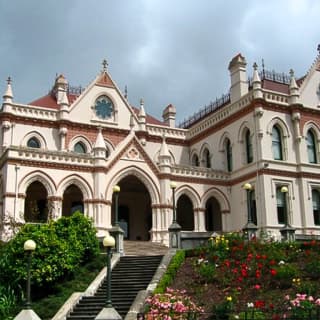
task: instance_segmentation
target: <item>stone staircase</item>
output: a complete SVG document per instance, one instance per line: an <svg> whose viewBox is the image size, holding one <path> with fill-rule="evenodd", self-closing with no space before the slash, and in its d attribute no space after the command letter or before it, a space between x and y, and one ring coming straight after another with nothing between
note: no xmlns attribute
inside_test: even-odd
<svg viewBox="0 0 320 320"><path fill-rule="evenodd" d="M112 271L111 291L112 305L122 317L124 319L137 295L140 290L145 290L152 279L161 261L163 254L167 252L168 248L150 243L146 243L142 246L141 240L138 244L130 241L125 243L124 247L126 255L121 258ZM84 296L67 316L66 320L94 320L97 315L104 306L106 301L106 292L107 284L105 279L96 292L94 296Z"/></svg>

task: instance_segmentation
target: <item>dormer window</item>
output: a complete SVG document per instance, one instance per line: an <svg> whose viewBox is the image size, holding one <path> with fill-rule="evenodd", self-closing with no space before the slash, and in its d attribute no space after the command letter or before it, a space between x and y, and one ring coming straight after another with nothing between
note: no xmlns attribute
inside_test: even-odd
<svg viewBox="0 0 320 320"><path fill-rule="evenodd" d="M94 107L95 113L98 118L105 119L111 118L114 112L114 107L112 101L105 95L101 95L95 102Z"/></svg>
<svg viewBox="0 0 320 320"><path fill-rule="evenodd" d="M40 144L39 140L37 138L33 137L31 138L27 141L27 147L32 148L40 148L41 145Z"/></svg>

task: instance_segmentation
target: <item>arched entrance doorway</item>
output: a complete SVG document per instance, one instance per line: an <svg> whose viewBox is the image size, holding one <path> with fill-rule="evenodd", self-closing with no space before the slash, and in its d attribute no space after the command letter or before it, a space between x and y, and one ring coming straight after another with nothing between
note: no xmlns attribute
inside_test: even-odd
<svg viewBox="0 0 320 320"><path fill-rule="evenodd" d="M206 203L205 220L206 231L221 231L222 229L222 221L221 210L220 205L216 198L212 197L210 197Z"/></svg>
<svg viewBox="0 0 320 320"><path fill-rule="evenodd" d="M31 183L28 187L26 191L26 195L24 213L25 222L47 222L48 216L47 194L47 190L41 182L36 181Z"/></svg>
<svg viewBox="0 0 320 320"><path fill-rule="evenodd" d="M118 184L120 186L118 214L119 225L124 231L124 238L128 240L141 240L145 241L150 240L150 236L149 231L152 227L152 212L150 195L146 187L137 177L131 175L122 179ZM115 218L114 215L114 200L113 198L112 215L112 225L114 225Z"/></svg>
<svg viewBox="0 0 320 320"><path fill-rule="evenodd" d="M64 216L71 216L74 212L79 211L82 213L84 213L83 195L80 189L76 185L72 184L65 190L63 195L62 214Z"/></svg>
<svg viewBox="0 0 320 320"><path fill-rule="evenodd" d="M193 231L194 229L194 213L192 201L190 199L187 195L183 194L179 198L177 202L177 221L178 223L181 227L183 231Z"/></svg>

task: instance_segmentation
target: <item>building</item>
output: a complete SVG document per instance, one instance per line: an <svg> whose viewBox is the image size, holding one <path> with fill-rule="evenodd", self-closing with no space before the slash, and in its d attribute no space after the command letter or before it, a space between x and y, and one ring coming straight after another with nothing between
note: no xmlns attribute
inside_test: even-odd
<svg viewBox="0 0 320 320"><path fill-rule="evenodd" d="M84 89L70 87L63 75L58 76L49 94L28 104L14 102L11 79L8 80L0 114L1 178L0 198L1 226L1 240L7 240L13 224L46 222L79 210L93 219L99 236L114 225L113 186L120 185L118 220L128 240L147 240L169 244L168 230L173 218L173 192L170 188L170 182L176 182L175 196L177 221L186 233L241 231L248 222L256 224L260 235L278 237L285 224L294 228L297 236L320 235L320 54L304 76L297 80L292 70L288 76L258 68L256 64L248 71L245 58L239 53L229 64L231 83L230 92L201 110L178 127L175 123L176 108L170 104L164 109L162 121L149 116L142 100L138 109L130 105L126 96L119 89L109 74L106 62L93 82Z"/></svg>

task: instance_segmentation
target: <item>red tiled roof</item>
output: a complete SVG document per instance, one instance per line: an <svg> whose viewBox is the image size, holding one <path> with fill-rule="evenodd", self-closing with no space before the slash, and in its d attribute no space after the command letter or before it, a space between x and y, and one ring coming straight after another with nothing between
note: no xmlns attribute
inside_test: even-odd
<svg viewBox="0 0 320 320"><path fill-rule="evenodd" d="M289 94L289 87L287 84L271 81L273 80L264 79L262 82L262 88L264 89L273 91L286 94Z"/></svg>
<svg viewBox="0 0 320 320"><path fill-rule="evenodd" d="M42 97L29 103L29 105L47 108L58 109L59 109L59 105L57 103L56 99L50 94L47 95ZM69 103L71 104L76 100L78 96L74 94L69 94L68 97Z"/></svg>
<svg viewBox="0 0 320 320"><path fill-rule="evenodd" d="M157 125L168 126L165 123L159 120L148 114L146 114L146 123L151 124ZM131 106L133 110L136 114L137 116L139 113L139 109L133 106Z"/></svg>

